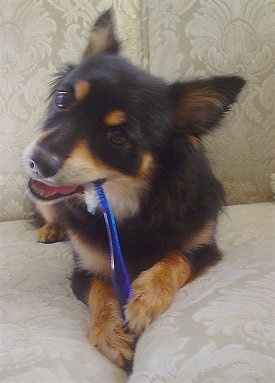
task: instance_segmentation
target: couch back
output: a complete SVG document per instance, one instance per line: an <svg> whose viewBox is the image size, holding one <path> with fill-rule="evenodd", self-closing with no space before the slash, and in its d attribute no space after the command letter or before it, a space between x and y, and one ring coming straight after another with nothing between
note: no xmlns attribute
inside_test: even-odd
<svg viewBox="0 0 275 383"><path fill-rule="evenodd" d="M233 111L223 122L220 130L207 139L206 145L215 173L225 186L229 203L245 203L269 200L272 195L268 177L275 169L274 90L275 86L274 63L274 36L271 32L275 24L272 0L262 2L247 0L236 2L229 0L217 1L147 0L140 2L133 0L126 2L106 0L83 0L63 2L58 0L22 0L12 1L0 0L0 187L0 220L25 219L29 211L25 193L26 177L22 161L23 148L29 143L39 127L45 109L49 83L53 75L66 63L76 62L85 45L91 22L105 9L113 5L121 39L124 43L124 54L136 64L170 80L236 73L245 77L249 81Z"/></svg>

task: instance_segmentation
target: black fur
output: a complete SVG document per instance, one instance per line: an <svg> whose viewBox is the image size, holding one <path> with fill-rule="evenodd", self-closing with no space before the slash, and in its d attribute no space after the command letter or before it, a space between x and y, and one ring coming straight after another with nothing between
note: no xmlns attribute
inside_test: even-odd
<svg viewBox="0 0 275 383"><path fill-rule="evenodd" d="M140 193L138 209L132 214L127 214L117 221L122 250L131 281L171 252L181 253L189 265L193 276L220 259L221 255L215 241L215 226L219 212L224 202L224 193L221 185L212 173L201 143L202 136L213 130L231 107L245 82L238 76L228 76L170 84L139 69L118 54L120 44L115 36L110 12L101 17L92 30L92 35L107 27L108 40L100 52L93 53L99 48L89 43L80 66L68 66L57 78L53 86L48 113L41 131L46 132L27 154L26 158L29 174L40 182L48 183L56 180L68 163L77 144L83 143L96 162L142 184L141 166L145 156L149 154L154 166L144 171L148 188ZM56 220L72 234L76 234L83 244L98 249L105 255L109 251L105 225L100 209L93 215L87 213L84 198L79 193L65 198L57 198L53 203ZM107 278L94 270L83 270L79 262L81 255L74 250L76 265L72 278L72 289L80 300L86 301L92 278L98 273L100 277ZM122 111L127 118L111 128L104 120L108 114L114 110ZM209 222L213 223L213 232L209 234L209 242L198 242L193 248L189 242L196 238ZM80 81L85 81L91 88L80 100L75 97L75 86ZM96 181L96 178L80 183L81 187L88 181ZM111 177L104 182L113 183Z"/></svg>
<svg viewBox="0 0 275 383"><path fill-rule="evenodd" d="M180 82L169 85L162 80L139 69L117 54L119 43L114 39L114 46L86 59L78 66L68 66L64 72L59 75L53 87L48 114L43 127L44 132L58 126L56 133L44 137L42 151L40 146L32 152L32 159L40 163L41 173L46 177L54 176L62 166L72 151L76 141L83 140L87 143L90 151L106 165L126 175L135 175L140 165L142 155L148 152L153 155L156 165L150 179L150 191L142 196L139 212L118 223L119 234L126 263L132 278L136 277L141 271L150 267L168 252L173 251L188 252L188 261L195 272L220 258L220 254L214 245L203 256L203 263L199 254L204 253L201 248L189 253L185 245L209 220L216 221L224 199L223 189L212 173L200 142L195 147L190 143L189 138L199 139L214 128L231 106L245 81L236 76L215 78L184 83ZM74 203L74 197L57 202L59 213L58 219L73 231L78 233L84 242L94 242L107 251L108 247L104 223L100 212L94 215L87 214L85 204ZM124 110L128 120L119 127L128 136L125 145L114 145L107 139L110 128L101 123L104 116L113 109ZM215 97L218 105L195 100L192 114L185 110L184 101L193 91L202 91L204 96ZM85 80L92 84L92 90L84 100L79 101L74 98L73 86L79 80ZM56 106L56 99L59 91L67 92L68 107L63 109ZM96 23L94 30L106 24L106 15ZM181 108L185 118L179 118Z"/></svg>

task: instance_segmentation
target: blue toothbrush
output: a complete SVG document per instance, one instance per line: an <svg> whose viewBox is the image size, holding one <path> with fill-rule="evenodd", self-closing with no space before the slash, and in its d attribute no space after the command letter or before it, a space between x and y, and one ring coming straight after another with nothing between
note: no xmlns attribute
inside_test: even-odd
<svg viewBox="0 0 275 383"><path fill-rule="evenodd" d="M110 257L113 287L120 306L122 318L125 320L124 308L128 301L129 297L131 293L131 286L130 281L123 258L116 224L115 218L111 208L105 195L104 191L100 183L94 183L94 188L97 194L101 208L102 209L108 236L110 252ZM87 212L94 213L94 207L89 205L86 200L87 208Z"/></svg>

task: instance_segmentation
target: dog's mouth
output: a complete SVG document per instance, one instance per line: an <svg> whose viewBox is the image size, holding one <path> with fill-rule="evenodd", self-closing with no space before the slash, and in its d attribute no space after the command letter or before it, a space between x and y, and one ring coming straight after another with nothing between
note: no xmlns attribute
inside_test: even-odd
<svg viewBox="0 0 275 383"><path fill-rule="evenodd" d="M54 186L51 186L42 182L31 178L28 183L29 189L33 196L38 199L46 201L49 201L62 198L63 197L67 197L76 194L81 194L85 191L84 190L83 186L79 185L58 186L52 185Z"/></svg>

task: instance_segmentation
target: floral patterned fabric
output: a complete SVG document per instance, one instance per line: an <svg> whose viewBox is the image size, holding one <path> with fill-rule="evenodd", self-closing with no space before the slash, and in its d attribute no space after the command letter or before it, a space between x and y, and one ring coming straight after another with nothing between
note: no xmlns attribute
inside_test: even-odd
<svg viewBox="0 0 275 383"><path fill-rule="evenodd" d="M0 337L0 383L46 383L50 382L75 383L225 383L273 383L275 375L275 285L275 260L274 256L275 240L275 203L262 203L229 207L221 219L218 236L220 245L224 252L224 259L202 276L180 290L173 305L145 331L137 345L133 374L129 378L91 346L88 341L89 315L85 306L76 300L69 287L69 280L72 264L69 246L65 243L46 245L35 243L36 232L25 221L7 222L0 223Z"/></svg>

